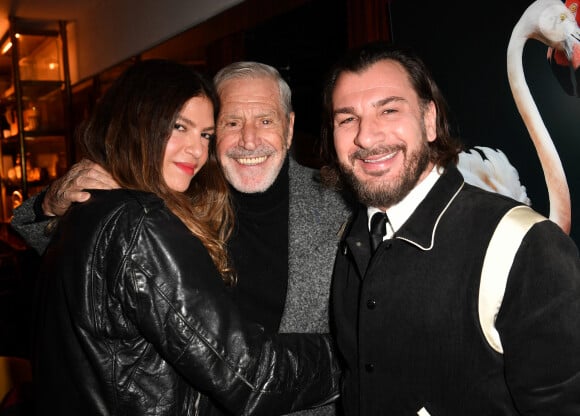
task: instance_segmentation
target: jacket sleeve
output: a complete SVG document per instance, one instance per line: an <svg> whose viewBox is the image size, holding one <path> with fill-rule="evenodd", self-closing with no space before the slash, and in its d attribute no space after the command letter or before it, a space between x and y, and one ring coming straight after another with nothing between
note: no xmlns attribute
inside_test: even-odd
<svg viewBox="0 0 580 416"><path fill-rule="evenodd" d="M58 218L50 219L46 217L39 219L36 214L35 208L35 204L42 201L38 199L43 197L44 191L39 194L33 196L27 199L18 207L14 211L11 221L11 226L30 246L40 254L44 253L50 241L52 225Z"/></svg>
<svg viewBox="0 0 580 416"><path fill-rule="evenodd" d="M124 264L123 278L117 285L129 313L140 331L158 351L194 388L205 393L236 414L272 415L327 403L338 396L338 366L335 360L332 341L328 335L310 334L282 334L267 336L260 325L243 321L203 245L171 214L161 212L149 215L142 223Z"/></svg>
<svg viewBox="0 0 580 416"><path fill-rule="evenodd" d="M556 415L565 416L580 415L580 258L574 242L550 221L545 221L534 226L524 239L511 268L502 305L497 318L496 323L504 349L505 375L516 406L522 415Z"/></svg>

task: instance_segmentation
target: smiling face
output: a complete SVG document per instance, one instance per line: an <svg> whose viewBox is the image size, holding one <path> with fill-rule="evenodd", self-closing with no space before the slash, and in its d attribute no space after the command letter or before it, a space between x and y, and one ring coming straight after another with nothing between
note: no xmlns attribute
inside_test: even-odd
<svg viewBox="0 0 580 416"><path fill-rule="evenodd" d="M366 205L386 209L406 196L413 187L429 173L433 166L429 158L430 153L428 143L436 139L436 112L434 104L422 105L404 69L399 63L389 60L381 60L360 73L344 72L337 79L332 97L333 113L334 143L342 175L358 195L360 201Z"/></svg>
<svg viewBox="0 0 580 416"><path fill-rule="evenodd" d="M271 78L259 78L229 79L219 86L219 92L221 107L217 125L217 156L229 183L240 192L247 193L264 192L273 184L281 169L292 140L294 117L294 113L287 119L282 106L277 82Z"/></svg>
<svg viewBox="0 0 580 416"><path fill-rule="evenodd" d="M192 179L206 162L208 158L209 143L215 132L213 105L207 97L200 96L189 99L180 111L166 146L163 162L163 177L169 188L175 191L182 192L187 190Z"/></svg>

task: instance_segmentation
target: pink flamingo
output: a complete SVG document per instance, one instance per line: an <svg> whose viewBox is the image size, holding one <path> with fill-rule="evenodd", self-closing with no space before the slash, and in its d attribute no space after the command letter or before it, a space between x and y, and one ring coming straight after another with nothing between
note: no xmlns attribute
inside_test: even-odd
<svg viewBox="0 0 580 416"><path fill-rule="evenodd" d="M560 0L535 0L525 11L513 29L507 49L507 68L509 84L517 107L537 152L543 171L548 191L550 209L549 218L569 234L571 227L571 200L565 173L561 161L531 94L525 78L522 61L524 45L530 39L536 39L547 45L551 51L558 51L560 64L564 57L576 71L580 63L580 29L576 21L575 8L568 9ZM483 159L474 153L462 152L458 166L465 177L466 181L490 190L508 195L525 203L529 204L525 189L520 183L517 172L501 151L480 147L479 150L485 154L486 160L483 166L476 159Z"/></svg>

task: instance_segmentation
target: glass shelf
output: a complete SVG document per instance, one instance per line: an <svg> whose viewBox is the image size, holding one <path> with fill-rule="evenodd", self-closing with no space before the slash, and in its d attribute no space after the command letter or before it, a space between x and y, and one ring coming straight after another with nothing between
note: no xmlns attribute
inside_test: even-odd
<svg viewBox="0 0 580 416"><path fill-rule="evenodd" d="M64 173L68 166L71 141L69 113L71 108L70 81L64 59L66 55L66 29L65 22L57 21L46 22L15 19L11 21L8 40L13 45L9 52L12 56L13 70L12 82L4 92L0 92L0 189L2 201L0 212L0 220L6 222L10 221L13 209L27 197L37 192L53 180Z"/></svg>
<svg viewBox="0 0 580 416"><path fill-rule="evenodd" d="M40 81L64 81L61 49L60 38L57 31L54 36L40 35L33 35L19 34L18 39L20 60L18 60L20 76L21 81L31 80Z"/></svg>

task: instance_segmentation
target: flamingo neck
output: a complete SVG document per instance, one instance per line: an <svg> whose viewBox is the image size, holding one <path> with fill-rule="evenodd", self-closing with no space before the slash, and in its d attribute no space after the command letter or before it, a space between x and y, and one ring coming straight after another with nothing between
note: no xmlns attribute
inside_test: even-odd
<svg viewBox="0 0 580 416"><path fill-rule="evenodd" d="M523 26L518 23L514 29L508 46L507 57L507 64L508 80L516 105L536 149L543 171L548 191L550 210L549 218L560 226L568 235L571 228L571 206L569 190L562 164L553 142L547 130L527 84L524 73L522 61L524 46L529 37L521 33Z"/></svg>

